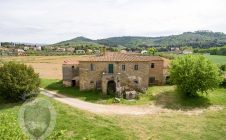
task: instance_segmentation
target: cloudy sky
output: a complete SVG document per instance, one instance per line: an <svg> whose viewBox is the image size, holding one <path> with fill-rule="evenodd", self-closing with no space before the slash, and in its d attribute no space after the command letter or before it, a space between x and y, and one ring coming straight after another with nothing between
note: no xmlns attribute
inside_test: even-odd
<svg viewBox="0 0 226 140"><path fill-rule="evenodd" d="M209 30L226 33L226 0L0 0L0 41L32 42L33 43L53 43L79 36L84 36L93 39L97 39L115 36L162 36L174 34L179 34L186 31Z"/></svg>

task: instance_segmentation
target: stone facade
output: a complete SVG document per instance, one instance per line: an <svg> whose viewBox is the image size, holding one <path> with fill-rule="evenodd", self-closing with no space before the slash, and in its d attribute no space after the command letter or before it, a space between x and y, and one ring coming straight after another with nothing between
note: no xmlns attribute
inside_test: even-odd
<svg viewBox="0 0 226 140"><path fill-rule="evenodd" d="M116 88L117 92L120 92L121 88L128 86L137 87L142 87L146 88L148 87L148 83L149 71L149 66L144 62L91 62L93 63L87 62L82 62L79 64L80 72L79 76L80 82L80 89L83 90L89 90L94 89L96 88L98 83L101 83L102 91L104 93L106 93L107 89L107 85L108 81L114 81L116 84ZM113 64L113 73L109 73L108 68L108 64ZM94 70L90 71L90 67L91 63L94 67ZM138 70L134 70L134 65L138 65ZM125 65L125 71L123 70L122 69L122 65Z"/></svg>
<svg viewBox="0 0 226 140"><path fill-rule="evenodd" d="M79 73L79 69L78 64L63 64L62 68L63 76L63 84L66 86L79 86L79 78L78 80Z"/></svg>
<svg viewBox="0 0 226 140"><path fill-rule="evenodd" d="M74 79L76 84L80 89L81 91L86 90L102 90L102 94L107 94L110 85L115 87L115 92L120 95L126 91L135 90L145 90L150 85L154 84L161 85L165 83L166 73L166 65L164 59L161 59L160 57L153 59L154 58L149 56L147 57L142 57L121 55L117 56L118 55L113 55L109 57L100 57L89 59L85 61L81 61L77 64L63 64L63 81L65 85L69 86L73 85L72 82Z"/></svg>

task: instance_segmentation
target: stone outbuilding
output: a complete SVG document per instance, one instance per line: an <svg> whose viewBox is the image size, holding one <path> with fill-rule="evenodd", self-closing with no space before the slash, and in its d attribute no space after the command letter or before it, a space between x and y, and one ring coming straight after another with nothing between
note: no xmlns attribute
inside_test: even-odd
<svg viewBox="0 0 226 140"><path fill-rule="evenodd" d="M133 55L122 53L115 53L111 52L107 53L103 52L101 55L91 56L86 59L71 63L67 62L63 63L63 81L64 85L69 86L75 86L79 87L81 91L88 90L101 90L103 94L107 94L116 93L119 95L121 95L127 91L142 91L146 89L151 85L161 85L165 84L167 73L168 64L166 60L160 57L156 56L151 56Z"/></svg>

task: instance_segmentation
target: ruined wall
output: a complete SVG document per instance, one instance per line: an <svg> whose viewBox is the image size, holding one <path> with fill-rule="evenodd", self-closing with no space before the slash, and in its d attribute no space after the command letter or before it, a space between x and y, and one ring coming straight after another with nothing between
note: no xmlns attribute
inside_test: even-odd
<svg viewBox="0 0 226 140"><path fill-rule="evenodd" d="M164 61L162 60L154 60L150 62L149 65L149 77L155 77L156 83L154 83L160 85L164 84L165 79L164 74ZM154 64L154 68L151 68L151 64L153 63Z"/></svg>
<svg viewBox="0 0 226 140"><path fill-rule="evenodd" d="M63 84L66 86L71 86L72 84L72 80L73 80L77 77L79 76L79 65L77 64L63 64L62 66L63 80Z"/></svg>

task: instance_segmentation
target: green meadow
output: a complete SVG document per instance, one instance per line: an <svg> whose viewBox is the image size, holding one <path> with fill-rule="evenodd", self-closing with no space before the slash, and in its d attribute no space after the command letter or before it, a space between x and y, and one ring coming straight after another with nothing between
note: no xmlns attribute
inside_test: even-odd
<svg viewBox="0 0 226 140"><path fill-rule="evenodd" d="M226 88L220 88L210 92L206 95L204 95L194 98L186 99L180 96L176 91L174 86L155 86L149 88L149 93L147 93L146 97L143 97L133 105L140 104L151 104L168 110L168 112L149 115L138 116L118 115L113 115L95 114L70 107L40 94L38 98L44 98L50 101L55 108L57 115L56 127L47 139L79 139L90 140L88 139L97 140L120 140L155 139L159 140L174 139L207 139L205 140L226 139ZM23 103L10 103L0 98L0 119L1 123L0 128L0 139L29 139L20 128L17 119L19 110L22 104ZM91 102L98 102L97 97L99 95L81 95L81 92L77 96L75 91L74 94L71 90L70 93L65 93L67 95ZM110 98L106 99L102 98L102 103ZM47 81L44 85L48 86ZM64 91L68 92L69 90Z"/></svg>
<svg viewBox="0 0 226 140"><path fill-rule="evenodd" d="M216 55L203 55L211 61L217 64L226 64L226 56Z"/></svg>

